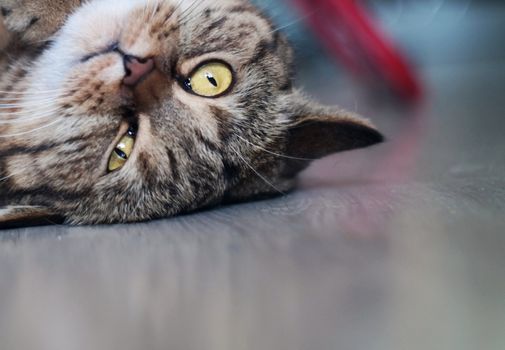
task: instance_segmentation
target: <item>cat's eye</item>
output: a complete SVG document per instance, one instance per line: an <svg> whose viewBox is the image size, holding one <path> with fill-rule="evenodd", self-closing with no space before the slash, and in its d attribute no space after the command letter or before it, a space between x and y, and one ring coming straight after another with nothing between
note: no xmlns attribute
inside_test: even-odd
<svg viewBox="0 0 505 350"><path fill-rule="evenodd" d="M115 147L110 156L108 166L108 171L111 172L121 169L125 165L133 150L135 142L136 128L130 127L127 133L123 136Z"/></svg>
<svg viewBox="0 0 505 350"><path fill-rule="evenodd" d="M185 88L189 91L197 95L204 97L213 97L213 98L221 96L230 90L233 84L234 77L231 67L222 61L211 61L198 66L183 83Z"/></svg>

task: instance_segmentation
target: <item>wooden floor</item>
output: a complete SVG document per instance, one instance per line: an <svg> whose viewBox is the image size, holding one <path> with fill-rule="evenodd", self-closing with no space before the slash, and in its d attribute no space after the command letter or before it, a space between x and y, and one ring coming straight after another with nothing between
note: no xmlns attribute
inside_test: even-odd
<svg viewBox="0 0 505 350"><path fill-rule="evenodd" d="M228 207L193 215L144 224L106 227L47 227L0 232L0 349L75 350L88 349L261 350L407 349L412 350L501 350L505 348L505 66L498 60L444 65L426 65L421 74L428 88L426 103L416 109L399 108L364 97L358 89L343 81L317 76L310 91L326 102L337 102L371 117L388 134L389 142L375 149L339 155L318 162L304 176L299 190L285 197L267 201Z"/></svg>

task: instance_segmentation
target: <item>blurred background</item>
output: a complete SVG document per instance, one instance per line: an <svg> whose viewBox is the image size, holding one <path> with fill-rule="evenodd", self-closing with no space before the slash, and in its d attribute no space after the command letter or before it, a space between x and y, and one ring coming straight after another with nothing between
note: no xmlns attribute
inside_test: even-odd
<svg viewBox="0 0 505 350"><path fill-rule="evenodd" d="M388 38L393 40L397 49L403 53L411 64L418 69L437 66L472 64L480 65L501 63L505 58L505 48L502 42L505 31L504 13L505 9L502 1L498 0L381 0L343 1L321 0L316 1L294 0L255 0L254 2L267 11L289 37L298 50L299 68L311 70L307 63L327 61L329 52L324 45L326 38L314 34L309 22L326 10L325 5L333 3L352 3L364 9L377 28ZM340 17L326 13L337 27ZM354 46L351 37L348 47ZM341 69L336 69L330 73L341 72ZM353 31L360 30L354 26Z"/></svg>
<svg viewBox="0 0 505 350"><path fill-rule="evenodd" d="M505 12L505 1L407 0L255 0L292 40L297 52L297 85L323 104L338 105L371 119L389 139L379 147L331 156L314 164L302 177L300 188L292 194L272 200L231 206L200 213L143 224L100 227L53 227L0 231L0 349L75 350L102 349L249 350L449 350L505 350Z"/></svg>
<svg viewBox="0 0 505 350"><path fill-rule="evenodd" d="M383 164L379 169L366 169L367 173L389 178L433 176L451 181L451 170L475 168L484 169L494 176L502 178L504 146L501 135L505 129L502 116L505 112L502 95L505 90L505 2L489 0L429 0L425 1L407 0L280 0L274 1L256 0L259 6L265 9L294 44L297 54L297 83L325 104L341 106L371 119L390 137L389 144L384 147ZM311 172L315 177L339 178L343 168L332 166ZM361 171L354 168L355 174Z"/></svg>

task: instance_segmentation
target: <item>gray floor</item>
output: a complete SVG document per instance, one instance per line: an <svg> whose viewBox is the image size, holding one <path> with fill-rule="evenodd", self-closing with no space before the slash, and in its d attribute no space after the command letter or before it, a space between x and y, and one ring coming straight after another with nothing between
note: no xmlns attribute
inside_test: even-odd
<svg viewBox="0 0 505 350"><path fill-rule="evenodd" d="M373 118L389 136L389 143L375 149L339 155L318 162L304 175L300 189L287 197L229 207L184 217L138 225L103 227L49 227L0 232L0 349L74 350L87 349L303 350L358 349L501 350L505 348L505 102L505 64L496 59L446 64L426 64L421 72L429 93L425 103L417 109L402 109L370 99L345 78L336 80L324 74L309 90L325 102L341 104Z"/></svg>

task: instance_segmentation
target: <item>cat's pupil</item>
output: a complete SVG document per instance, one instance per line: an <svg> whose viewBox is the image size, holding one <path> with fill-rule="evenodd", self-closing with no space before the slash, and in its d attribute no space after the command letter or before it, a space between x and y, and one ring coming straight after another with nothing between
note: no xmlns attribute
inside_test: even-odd
<svg viewBox="0 0 505 350"><path fill-rule="evenodd" d="M118 148L114 148L116 149L114 150L117 155L121 158L125 160L129 159L128 158L128 157L123 151Z"/></svg>
<svg viewBox="0 0 505 350"><path fill-rule="evenodd" d="M191 81L192 80L188 79L186 80L185 80L183 84L186 90L191 91L192 91L192 88Z"/></svg>
<svg viewBox="0 0 505 350"><path fill-rule="evenodd" d="M209 81L214 87L218 87L218 84L216 80L211 73L206 73L206 76Z"/></svg>

